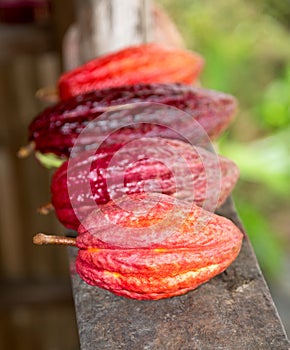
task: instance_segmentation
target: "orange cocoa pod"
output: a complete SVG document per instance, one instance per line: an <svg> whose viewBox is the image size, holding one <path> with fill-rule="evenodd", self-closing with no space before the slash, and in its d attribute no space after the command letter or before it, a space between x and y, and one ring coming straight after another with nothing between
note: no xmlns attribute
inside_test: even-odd
<svg viewBox="0 0 290 350"><path fill-rule="evenodd" d="M136 194L120 198L93 211L83 222L79 228L76 240L69 238L55 238L56 243L76 245L79 249L76 264L76 269L81 278L88 284L106 289L117 295L137 299L150 299L155 300L180 295L194 289L225 270L238 256L243 238L241 231L228 219L208 212L194 204L190 206L184 202L175 200L167 195L149 193L151 194ZM35 244L54 243L51 237L46 238L35 236Z"/></svg>
<svg viewBox="0 0 290 350"><path fill-rule="evenodd" d="M59 78L58 85L58 92L61 100L90 91L110 87L115 87L123 85L132 85L138 83L171 83L178 82L186 84L192 84L198 77L204 65L204 60L199 54L183 49L168 47L154 43L149 43L136 46L131 46L109 54L101 56L91 60L83 65L65 73Z"/></svg>

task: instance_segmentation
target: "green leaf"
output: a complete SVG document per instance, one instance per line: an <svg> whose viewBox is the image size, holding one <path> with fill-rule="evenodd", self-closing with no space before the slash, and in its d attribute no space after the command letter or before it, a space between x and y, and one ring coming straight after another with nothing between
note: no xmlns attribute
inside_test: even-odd
<svg viewBox="0 0 290 350"><path fill-rule="evenodd" d="M243 143L225 140L220 145L220 152L227 157L231 158L239 166L241 179L266 185L270 189L276 193L284 197L287 196L290 191L290 146L289 142L290 134L290 129L285 129L287 130L280 131L273 135L250 143Z"/></svg>
<svg viewBox="0 0 290 350"><path fill-rule="evenodd" d="M43 154L39 152L35 152L35 156L41 164L45 167L49 169L53 168L57 168L66 160L59 157L52 153L49 153Z"/></svg>
<svg viewBox="0 0 290 350"><path fill-rule="evenodd" d="M235 198L236 207L248 235L252 244L261 268L267 277L268 278L275 278L278 274L283 262L283 254L284 248L282 244L270 227L264 216L259 212L257 208L247 201L243 200L240 198Z"/></svg>

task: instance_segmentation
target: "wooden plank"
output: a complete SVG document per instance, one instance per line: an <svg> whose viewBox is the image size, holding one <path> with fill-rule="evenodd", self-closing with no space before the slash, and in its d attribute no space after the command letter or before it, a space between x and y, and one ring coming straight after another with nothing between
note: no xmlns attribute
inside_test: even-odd
<svg viewBox="0 0 290 350"><path fill-rule="evenodd" d="M69 278L67 257L62 249L39 249L32 244L32 237L39 229L48 232L60 232L64 229L57 221L54 214L44 217L37 213L37 207L50 200L50 174L37 163L33 157L21 160L17 158L17 150L27 142L27 128L31 119L44 108L44 104L36 100L35 93L42 86L53 86L59 74L59 53L51 51L54 47L50 26L22 25L8 25L0 24L0 31L0 118L1 122L0 133L0 253L0 349L26 350L41 349L56 349L69 350L78 348L78 337ZM65 287L59 279L64 275L68 278Z"/></svg>
<svg viewBox="0 0 290 350"><path fill-rule="evenodd" d="M31 306L39 306L43 307L49 305L71 305L73 301L72 296L71 287L68 279L61 278L51 278L49 279L26 279L12 280L2 279L0 287L0 310L7 310L22 306L28 307Z"/></svg>
<svg viewBox="0 0 290 350"><path fill-rule="evenodd" d="M0 349L24 350L57 349L66 350L79 349L78 344L78 339L75 321L73 304L64 304L60 303L52 304L34 305L22 305L18 304L11 308L7 309L1 309L0 318Z"/></svg>
<svg viewBox="0 0 290 350"><path fill-rule="evenodd" d="M21 235L21 228L19 220L15 220L15 218L19 218L19 210L17 206L17 200L16 202L17 194L14 184L16 180L16 175L13 171L12 159L11 154L0 145L0 188L1 192L0 203L1 210L0 211L0 226L1 230L0 235L0 264L2 272L4 272L12 278L16 278L24 274L24 255L22 249L21 242L19 238Z"/></svg>
<svg viewBox="0 0 290 350"><path fill-rule="evenodd" d="M245 236L243 246L239 257L226 271L195 290L181 296L155 301L139 301L116 296L104 290L90 286L83 282L74 271L71 275L80 340L82 350L104 349L136 349L157 350L196 349L207 350L218 349L239 350L243 349L252 350L288 350L290 345L266 284L258 265L248 238ZM238 219L231 199L228 200L219 212L233 221L241 228L241 224ZM70 248L70 254L71 266L73 267L76 253L76 249Z"/></svg>
<svg viewBox="0 0 290 350"><path fill-rule="evenodd" d="M27 143L27 128L30 121L43 107L35 97L35 92L39 87L47 85L54 78L58 76L59 70L58 55L52 52L33 55L28 51L20 53L15 57L14 55L0 62L0 118L1 122L0 133L0 190L1 194L0 205L0 268L2 278L13 278L18 279L57 275L68 273L66 256L59 250L52 249L41 251L34 246L31 240L34 233L41 229L47 232L57 232L63 229L57 220L54 214L47 216L42 216L37 213L37 208L44 203L48 202L50 198L50 173L39 165L33 156L26 159L17 159L17 152L18 148ZM43 69L46 74L41 74Z"/></svg>
<svg viewBox="0 0 290 350"><path fill-rule="evenodd" d="M28 54L38 54L43 52L53 50L53 44L52 39L50 33L50 26L40 26L33 24L13 25L1 24L0 22L0 41L1 45L0 58L1 61L5 59L10 59L12 55L16 55L21 54L25 52Z"/></svg>

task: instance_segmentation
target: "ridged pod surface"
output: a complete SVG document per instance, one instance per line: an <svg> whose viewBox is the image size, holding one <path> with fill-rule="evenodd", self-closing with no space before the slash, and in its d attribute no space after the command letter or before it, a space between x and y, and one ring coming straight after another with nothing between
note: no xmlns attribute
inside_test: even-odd
<svg viewBox="0 0 290 350"><path fill-rule="evenodd" d="M104 55L91 60L83 65L61 75L58 82L58 93L61 100L93 90L124 85L132 85L136 83L166 83L179 82L187 84L192 84L198 77L204 65L204 59L198 54L191 51L169 47L154 43L149 43L141 45L128 47L115 52Z"/></svg>
<svg viewBox="0 0 290 350"><path fill-rule="evenodd" d="M126 144L117 144L106 147L99 148L93 156L87 151L63 163L53 175L51 184L52 202L58 219L68 228L77 229L80 221L92 211L96 205L102 205L113 199L120 197L125 194L129 194L141 192L161 192L189 202L193 202L209 211L222 204L231 192L235 185L239 175L239 171L235 163L228 159L217 155L199 147L195 147L180 140L173 140L157 138L146 138L135 140Z"/></svg>
<svg viewBox="0 0 290 350"><path fill-rule="evenodd" d="M132 86L124 86L94 91L65 100L47 108L33 119L29 127L29 140L34 142L36 151L43 153L52 153L58 156L66 158L70 155L71 150L80 134L89 123L94 120L94 132L78 141L79 152L88 147L92 147L102 141L104 137L120 126L120 129L112 134L104 143L119 143L144 136L155 136L181 139L186 135L190 137L190 132L195 133L195 126L192 120L200 124L210 139L216 139L228 126L235 115L237 108L237 100L231 95L211 90L178 84L137 84ZM148 106L148 123L138 123L138 111L129 108L117 110L112 114L106 115L105 120L101 116L108 108L143 102L154 103L152 107ZM156 103L177 108L187 113L193 118L186 118L179 113L170 112L170 117L161 115L169 112L160 110L159 124L151 123L149 115L156 112ZM129 127L122 127L125 120ZM166 124L162 125L163 120L167 120Z"/></svg>
<svg viewBox="0 0 290 350"><path fill-rule="evenodd" d="M134 208L126 207L128 197L119 199L93 211L84 221L84 225L80 226L77 238L77 244L79 250L76 262L76 269L81 278L89 284L109 290L117 295L137 299L151 299L155 300L183 294L197 287L223 271L234 261L240 251L243 235L237 227L228 219L208 212L193 204L189 208L186 203L177 201L167 195L155 194L133 194L129 198L135 202ZM163 219L169 215L182 218L176 227L169 232L168 222ZM145 238L147 231L150 238L156 227L155 241L145 240L144 244L136 243L142 234ZM140 214L139 209L148 206L147 213ZM114 237L115 233L119 234L122 227L122 237ZM200 225L200 221L206 221L206 225ZM112 221L117 230L112 229ZM107 236L110 241L106 241Z"/></svg>

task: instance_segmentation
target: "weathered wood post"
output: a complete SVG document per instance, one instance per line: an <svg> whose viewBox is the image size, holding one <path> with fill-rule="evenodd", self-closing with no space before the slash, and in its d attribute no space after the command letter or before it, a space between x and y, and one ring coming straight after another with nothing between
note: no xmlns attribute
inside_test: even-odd
<svg viewBox="0 0 290 350"><path fill-rule="evenodd" d="M146 0L75 0L77 23L70 28L64 44L64 61L65 69L69 69L94 57L129 45L138 44L149 41L152 36L151 27L151 11L150 2Z"/></svg>
<svg viewBox="0 0 290 350"><path fill-rule="evenodd" d="M138 301L116 296L104 290L85 284L74 271L74 259L77 252L74 248L70 248L71 274L76 312L81 346L82 350L146 349L155 350L199 349L204 350L222 349L235 350L288 350L290 345L249 242L246 235L239 258L223 273L197 289L182 296L156 301ZM127 45L143 42L150 38L150 10L149 1L143 0L78 0L77 5L79 46L74 52L80 52L79 63L92 57ZM231 199L228 200L219 213L231 219L242 229Z"/></svg>
<svg viewBox="0 0 290 350"><path fill-rule="evenodd" d="M150 25L149 20L150 16L149 5L149 1L145 0L96 0L77 1L77 9L80 38L80 44L81 60L86 60L93 57L97 54L101 54L130 45L148 41L150 34Z"/></svg>

